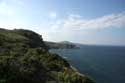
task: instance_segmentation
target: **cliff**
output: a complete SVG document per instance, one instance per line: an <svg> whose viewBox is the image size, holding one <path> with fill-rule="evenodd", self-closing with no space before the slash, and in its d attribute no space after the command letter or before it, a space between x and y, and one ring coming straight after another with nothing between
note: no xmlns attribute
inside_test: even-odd
<svg viewBox="0 0 125 83"><path fill-rule="evenodd" d="M79 49L79 47L73 43L69 42L56 42L44 41L45 43L48 47L48 48L53 49Z"/></svg>
<svg viewBox="0 0 125 83"><path fill-rule="evenodd" d="M32 31L20 29L16 30L10 30L0 29L0 83L95 83L86 76L82 75L81 75L70 67L70 65L67 61L56 54L52 54L48 52L48 48L44 43L42 38L43 37L38 34Z"/></svg>

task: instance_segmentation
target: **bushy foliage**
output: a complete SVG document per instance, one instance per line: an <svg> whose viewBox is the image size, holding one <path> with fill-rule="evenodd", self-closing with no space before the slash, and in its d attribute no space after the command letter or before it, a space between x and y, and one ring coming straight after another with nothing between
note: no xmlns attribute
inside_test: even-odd
<svg viewBox="0 0 125 83"><path fill-rule="evenodd" d="M0 29L0 83L93 83L92 81L88 82L86 81L90 80L86 78L88 77L83 77L79 75L73 70L71 69L69 64L67 61L56 54L50 54L41 37L37 34L31 31L25 30L8 30Z"/></svg>

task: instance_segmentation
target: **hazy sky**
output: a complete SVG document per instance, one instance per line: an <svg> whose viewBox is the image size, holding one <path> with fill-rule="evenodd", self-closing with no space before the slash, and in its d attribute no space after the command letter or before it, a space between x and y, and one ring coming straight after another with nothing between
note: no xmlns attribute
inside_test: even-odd
<svg viewBox="0 0 125 83"><path fill-rule="evenodd" d="M81 43L86 44L94 44L115 45L125 45L125 0L0 0L0 27L9 29L20 28L29 29L37 32L43 36L44 40L53 41L69 41Z"/></svg>

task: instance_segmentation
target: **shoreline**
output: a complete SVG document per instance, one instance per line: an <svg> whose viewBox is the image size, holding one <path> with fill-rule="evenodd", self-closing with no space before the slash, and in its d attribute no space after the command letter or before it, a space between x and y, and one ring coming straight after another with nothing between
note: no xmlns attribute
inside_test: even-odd
<svg viewBox="0 0 125 83"><path fill-rule="evenodd" d="M71 69L73 69L78 75L82 76L86 76L86 75L79 72L77 68L76 68L71 65L70 64Z"/></svg>

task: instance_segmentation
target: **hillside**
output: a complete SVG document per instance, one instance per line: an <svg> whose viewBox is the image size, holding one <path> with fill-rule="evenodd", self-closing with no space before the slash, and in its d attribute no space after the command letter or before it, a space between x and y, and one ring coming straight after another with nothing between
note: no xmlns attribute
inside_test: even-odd
<svg viewBox="0 0 125 83"><path fill-rule="evenodd" d="M64 59L56 54L52 54L48 52L48 48L44 43L42 38L43 37L38 34L32 31L20 29L16 30L10 30L0 29L0 83L95 83L87 77L83 75L81 75L77 72L71 68L70 64Z"/></svg>
<svg viewBox="0 0 125 83"><path fill-rule="evenodd" d="M45 43L48 47L48 48L53 49L78 49L79 47L73 43L67 41L65 42L56 42L44 41Z"/></svg>

